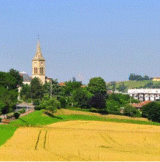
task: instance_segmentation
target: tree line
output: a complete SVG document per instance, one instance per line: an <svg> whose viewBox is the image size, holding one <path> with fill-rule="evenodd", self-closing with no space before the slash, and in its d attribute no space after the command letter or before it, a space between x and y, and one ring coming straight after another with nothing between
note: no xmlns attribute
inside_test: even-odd
<svg viewBox="0 0 160 162"><path fill-rule="evenodd" d="M23 80L18 71L12 69L8 72L0 72L0 113L5 114L14 110L18 101L17 99L18 95L18 87L21 86L22 88L20 94L22 101L28 102L32 102L35 106L36 110L44 109L46 113L49 113L53 114L57 109L64 108L86 109L87 111L96 112L104 114L121 114L129 116L137 116L139 117L143 115L152 121L152 116L154 116L153 121L156 121L155 116L158 116L158 123L159 121L159 115L155 115L151 114L152 112L159 113L156 108L156 106L154 106L156 111L151 111L147 112L150 108L143 109L142 113L131 105L131 103L135 103L140 102L126 94L118 94L114 93L110 94L107 94L107 89L106 84L103 78L99 77L94 77L90 79L88 85L84 86L81 81L76 81L75 77L71 81L66 81L62 87L59 83L57 79L54 80L52 79L44 84L41 84L41 81L37 78L33 78L30 85L22 84ZM151 108L153 105L150 105Z"/></svg>
<svg viewBox="0 0 160 162"><path fill-rule="evenodd" d="M151 77L150 79L148 75L143 76L134 74L135 73L131 73L129 77L129 81L130 80L134 81L133 80L137 81L150 80L151 80Z"/></svg>

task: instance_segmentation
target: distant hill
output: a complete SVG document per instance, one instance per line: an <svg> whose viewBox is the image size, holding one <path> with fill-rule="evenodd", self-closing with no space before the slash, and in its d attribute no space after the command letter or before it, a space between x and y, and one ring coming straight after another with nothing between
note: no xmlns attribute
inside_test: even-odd
<svg viewBox="0 0 160 162"><path fill-rule="evenodd" d="M143 81L129 81L115 82L115 89L123 92L127 92L129 90L127 89L140 88L160 88L160 81L145 80ZM114 86L114 83L112 82L108 83L106 83L107 87L107 89L112 90Z"/></svg>

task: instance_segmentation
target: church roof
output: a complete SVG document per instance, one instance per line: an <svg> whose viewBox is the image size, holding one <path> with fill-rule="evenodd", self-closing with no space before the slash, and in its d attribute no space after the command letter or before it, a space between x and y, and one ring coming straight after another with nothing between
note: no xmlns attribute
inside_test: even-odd
<svg viewBox="0 0 160 162"><path fill-rule="evenodd" d="M32 61L38 61L36 60L41 61L45 61L45 60L42 55L40 44L39 40L38 42L36 52L36 53Z"/></svg>
<svg viewBox="0 0 160 162"><path fill-rule="evenodd" d="M31 77L25 72L20 72L20 76L24 77L23 78L23 82L31 82Z"/></svg>

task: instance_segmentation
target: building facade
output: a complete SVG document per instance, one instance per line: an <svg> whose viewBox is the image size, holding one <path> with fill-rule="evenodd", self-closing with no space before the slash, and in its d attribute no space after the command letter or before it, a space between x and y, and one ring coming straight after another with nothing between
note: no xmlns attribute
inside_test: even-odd
<svg viewBox="0 0 160 162"><path fill-rule="evenodd" d="M160 89L128 89L128 94L133 97L135 98L133 99L138 99L140 101L152 101L159 100L160 98Z"/></svg>

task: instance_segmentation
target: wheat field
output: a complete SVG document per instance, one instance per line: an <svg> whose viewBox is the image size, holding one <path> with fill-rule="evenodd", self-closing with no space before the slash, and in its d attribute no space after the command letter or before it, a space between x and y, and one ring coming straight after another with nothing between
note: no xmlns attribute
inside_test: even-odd
<svg viewBox="0 0 160 162"><path fill-rule="evenodd" d="M137 161L160 161L160 126L142 125L137 124L117 123L112 122L90 121L68 121L66 122L61 122L37 128L31 127L22 127L17 129L12 138L9 139L5 144L0 147L0 160L5 161L68 161L132 161L136 160Z"/></svg>

